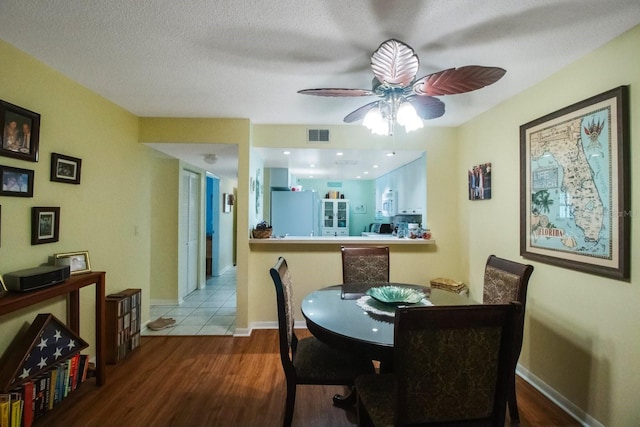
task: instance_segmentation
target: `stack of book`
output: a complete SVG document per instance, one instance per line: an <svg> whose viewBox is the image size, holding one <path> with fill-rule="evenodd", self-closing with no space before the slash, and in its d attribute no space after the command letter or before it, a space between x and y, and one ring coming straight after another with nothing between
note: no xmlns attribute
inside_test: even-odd
<svg viewBox="0 0 640 427"><path fill-rule="evenodd" d="M89 369L89 363L88 355L77 353L70 358L57 364L6 393L0 393L0 427L30 427L36 420L40 418L66 397L82 383L86 380Z"/></svg>

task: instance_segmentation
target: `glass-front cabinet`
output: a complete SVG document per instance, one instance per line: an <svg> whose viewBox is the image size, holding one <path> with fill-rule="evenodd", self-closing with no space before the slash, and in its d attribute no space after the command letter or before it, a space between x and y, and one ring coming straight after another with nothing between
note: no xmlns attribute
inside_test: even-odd
<svg viewBox="0 0 640 427"><path fill-rule="evenodd" d="M323 219L322 236L349 236L349 203L347 199L322 199L322 211Z"/></svg>

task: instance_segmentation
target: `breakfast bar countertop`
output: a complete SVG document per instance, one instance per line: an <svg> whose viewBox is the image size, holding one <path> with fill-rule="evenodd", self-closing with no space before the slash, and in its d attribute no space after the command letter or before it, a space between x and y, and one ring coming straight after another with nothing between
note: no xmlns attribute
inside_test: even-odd
<svg viewBox="0 0 640 427"><path fill-rule="evenodd" d="M308 244L312 245L327 244L369 244L378 245L382 244L423 245L435 245L436 241L432 240L404 238L399 238L387 235L389 237L338 236L337 237L329 236L297 236L275 237L260 239L255 238L249 239L249 244L265 244L269 245L276 244Z"/></svg>

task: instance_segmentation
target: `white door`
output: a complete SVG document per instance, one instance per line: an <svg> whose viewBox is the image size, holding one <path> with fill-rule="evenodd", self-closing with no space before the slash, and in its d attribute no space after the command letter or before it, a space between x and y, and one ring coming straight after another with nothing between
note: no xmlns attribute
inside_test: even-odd
<svg viewBox="0 0 640 427"><path fill-rule="evenodd" d="M183 251L183 266L179 267L182 272L180 295L181 298L187 295L197 289L198 275L198 252L199 246L198 242L199 230L200 198L200 178L198 174L189 171L183 170L183 177L182 182L183 188L181 206L181 219L183 241L181 243Z"/></svg>

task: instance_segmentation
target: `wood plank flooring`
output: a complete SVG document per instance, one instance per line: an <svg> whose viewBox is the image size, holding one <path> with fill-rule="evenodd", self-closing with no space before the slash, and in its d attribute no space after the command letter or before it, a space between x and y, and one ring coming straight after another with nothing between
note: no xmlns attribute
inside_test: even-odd
<svg viewBox="0 0 640 427"><path fill-rule="evenodd" d="M286 391L284 374L281 367L275 330L255 330L250 338L236 338L228 336L195 336L187 337L169 336L143 337L141 347L117 365L108 366L106 385L96 388L93 378L89 380L45 417L38 420L35 426L95 427L167 427L236 426L276 427L282 424ZM333 386L298 386L293 426L310 427L357 426L356 411L348 411L332 406L331 395L344 392L344 388ZM535 426L580 426L577 422L520 379L517 385L522 427ZM307 331L301 331L298 336L305 336Z"/></svg>

